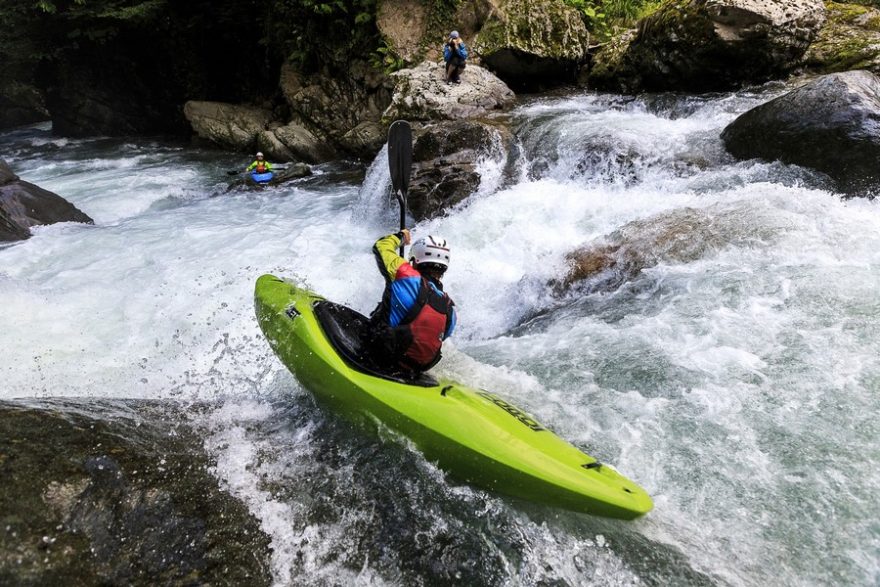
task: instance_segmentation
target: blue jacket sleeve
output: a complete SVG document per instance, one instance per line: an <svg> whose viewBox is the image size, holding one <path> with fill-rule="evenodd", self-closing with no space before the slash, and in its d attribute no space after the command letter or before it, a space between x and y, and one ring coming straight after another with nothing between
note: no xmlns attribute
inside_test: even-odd
<svg viewBox="0 0 880 587"><path fill-rule="evenodd" d="M445 44L443 48L443 55L444 61L448 62L450 60L451 56L451 51L448 45L449 44Z"/></svg>
<svg viewBox="0 0 880 587"><path fill-rule="evenodd" d="M468 55L468 50L464 42L463 42L459 44L458 50L459 56L463 59L467 59Z"/></svg>
<svg viewBox="0 0 880 587"><path fill-rule="evenodd" d="M445 340L451 336L455 328L457 321L457 315L454 306L451 309L451 314L449 324L449 326L447 330L444 334L443 340Z"/></svg>

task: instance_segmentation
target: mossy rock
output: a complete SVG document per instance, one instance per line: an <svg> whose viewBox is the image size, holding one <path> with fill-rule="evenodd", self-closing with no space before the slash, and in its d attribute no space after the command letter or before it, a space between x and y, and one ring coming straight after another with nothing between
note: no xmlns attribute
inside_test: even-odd
<svg viewBox="0 0 880 587"><path fill-rule="evenodd" d="M831 73L857 69L866 69L880 74L880 10L855 4L832 2L826 2L828 18L817 39L810 47L805 58L806 64L810 70L820 73Z"/></svg>
<svg viewBox="0 0 880 587"><path fill-rule="evenodd" d="M825 7L820 0L718 0L711 2L704 0L670 0L660 9L639 22L636 34L627 33L596 54L588 82L596 87L631 92L646 90L676 90L701 91L731 89L744 84L764 81L785 75L799 65L809 45L817 35L825 19Z"/></svg>
<svg viewBox="0 0 880 587"><path fill-rule="evenodd" d="M557 0L504 0L498 3L497 10L487 21L474 40L473 49L480 55L482 62L502 79L516 88L535 89L539 87L557 85L570 82L575 78L578 67L586 58L589 41L589 34L579 12Z"/></svg>

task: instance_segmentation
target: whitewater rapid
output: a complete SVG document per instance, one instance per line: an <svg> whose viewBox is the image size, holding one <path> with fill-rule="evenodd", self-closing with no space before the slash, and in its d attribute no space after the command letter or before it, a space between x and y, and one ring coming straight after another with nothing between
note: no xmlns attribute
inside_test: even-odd
<svg viewBox="0 0 880 587"><path fill-rule="evenodd" d="M880 207L871 200L841 200L816 173L780 164L734 161L725 155L718 134L736 115L782 91L773 86L753 92L691 98L666 95L634 99L593 94L528 102L511 114L520 156L512 175L502 161L486 159L480 192L446 216L415 225L416 235L439 233L454 243L452 266L445 281L459 309L459 332L445 348L439 373L508 397L551 429L643 485L655 499L655 511L631 524L536 507L453 483L403 441L383 432L377 440L326 413L272 355L252 316L254 279L267 271L299 280L329 298L368 313L381 295L382 283L369 249L376 238L397 229L387 197L387 155L381 154L362 180L352 163L317 166L315 177L276 188L225 192L226 171L246 163L231 156L161 141L54 140L43 127L0 136L4 157L22 178L63 195L95 219L95 226L64 224L37 228L30 240L0 249L2 399L59 396L166 399L213 407L193 414L224 488L244 502L272 540L274 577L278 584L590 584L871 585L880 581L880 472L880 296ZM565 254L629 225L690 209L702 211L718 237L685 259L665 258L612 290L590 290L555 299L546 283L565 271Z"/></svg>

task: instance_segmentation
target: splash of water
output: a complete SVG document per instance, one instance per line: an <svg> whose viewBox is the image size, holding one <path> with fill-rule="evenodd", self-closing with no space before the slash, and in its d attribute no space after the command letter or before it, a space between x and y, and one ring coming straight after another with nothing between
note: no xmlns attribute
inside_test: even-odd
<svg viewBox="0 0 880 587"><path fill-rule="evenodd" d="M878 436L880 329L880 211L874 201L843 201L827 191L820 176L782 164L732 161L724 153L717 135L736 115L779 90L697 98L588 96L535 102L513 113L523 166L509 175L487 161L480 191L451 215L419 224L416 233L442 232L454 245L455 262L445 281L460 310L460 326L439 372L505 395L567 438L636 479L655 496L656 511L632 525L537 509L453 484L396 439L377 441L317 408L269 352L251 316L254 278L267 271L301 279L326 296L366 312L380 297L382 284L369 250L374 239L396 228L387 208L387 160L377 158L361 191L347 183L299 185L211 198L233 159L171 145L126 146L100 139L54 145L40 130L1 138L21 176L62 194L98 220L96 226L61 225L39 228L32 239L0 251L2 397L52 395L209 399L221 405L206 417L205 445L217 460L216 476L251 509L273 541L276 581L335 581L400 584L424 582L604 584L873 584L880 573L877 536ZM653 238L652 219L670 217L686 207L697 211L713 241L683 248L688 255L661 257L611 289L584 292L558 307L549 300L546 283L566 270L565 255L579 246L602 241L625 227L627 243ZM300 483L320 499L295 490Z"/></svg>

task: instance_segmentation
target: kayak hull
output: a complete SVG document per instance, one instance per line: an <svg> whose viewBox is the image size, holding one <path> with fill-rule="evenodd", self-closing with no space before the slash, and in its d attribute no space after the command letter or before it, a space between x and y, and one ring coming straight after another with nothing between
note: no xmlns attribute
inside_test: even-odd
<svg viewBox="0 0 880 587"><path fill-rule="evenodd" d="M256 183L267 183L271 181L274 176L273 172L269 171L264 173L251 172L251 179Z"/></svg>
<svg viewBox="0 0 880 587"><path fill-rule="evenodd" d="M410 439L426 457L455 478L501 493L570 510L623 519L633 519L652 510L652 500L643 489L607 465L603 465L548 430L526 413L496 395L447 380L418 385L392 380L362 372L340 356L316 315L316 306L329 303L318 295L271 275L258 278L255 290L255 309L260 326L275 353L301 383L332 409L351 419L373 418Z"/></svg>

